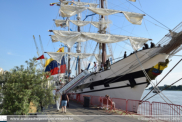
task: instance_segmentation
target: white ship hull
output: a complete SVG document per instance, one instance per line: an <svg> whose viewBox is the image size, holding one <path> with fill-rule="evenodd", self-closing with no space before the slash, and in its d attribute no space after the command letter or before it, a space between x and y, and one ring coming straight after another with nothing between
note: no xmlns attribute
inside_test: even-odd
<svg viewBox="0 0 182 122"><path fill-rule="evenodd" d="M140 100L143 93L148 83L146 82L146 78L139 63L135 54L132 54L126 58L119 61L111 65L111 69L101 72L94 73L90 76L82 83L77 86L72 92L73 93L78 93L86 95L99 96L104 96L107 94L112 98L132 99L136 100ZM139 59L142 64L142 67L147 71L159 62L164 62L168 55L164 54L157 54L161 48L160 47L158 48L153 48L145 50L140 51L136 53Z"/></svg>

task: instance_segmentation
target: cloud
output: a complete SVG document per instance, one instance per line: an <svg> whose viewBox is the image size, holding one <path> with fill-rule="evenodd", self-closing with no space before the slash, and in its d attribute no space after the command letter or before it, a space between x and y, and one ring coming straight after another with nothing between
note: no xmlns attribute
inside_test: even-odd
<svg viewBox="0 0 182 122"><path fill-rule="evenodd" d="M11 52L7 52L8 55L12 55L12 53Z"/></svg>
<svg viewBox="0 0 182 122"><path fill-rule="evenodd" d="M7 52L8 55L16 56L25 57L23 56L14 54L11 52Z"/></svg>

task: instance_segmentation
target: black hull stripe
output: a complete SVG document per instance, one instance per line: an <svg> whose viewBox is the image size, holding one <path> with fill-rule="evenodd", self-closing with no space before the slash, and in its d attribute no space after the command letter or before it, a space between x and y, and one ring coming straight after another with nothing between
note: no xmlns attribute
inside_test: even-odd
<svg viewBox="0 0 182 122"><path fill-rule="evenodd" d="M132 72L134 73L127 74L123 76L118 76L110 78L97 81L95 81L91 83L84 84L76 87L73 91L76 90L86 88L95 87L93 86L98 86L106 84L106 80L108 85L109 84L112 83L110 82L115 83L128 80L131 78L135 79L138 78L145 77L144 73L142 72L144 71L138 71L136 72ZM148 69L144 70L147 72L150 70ZM101 74L99 73L95 74L97 75ZM90 78L92 79L90 76L88 79Z"/></svg>
<svg viewBox="0 0 182 122"><path fill-rule="evenodd" d="M93 92L104 91L105 90L116 89L128 87L132 87L129 85L124 85L126 86L121 86L117 87L107 88L96 90L89 91L78 93L80 94ZM142 83L135 84L138 85L147 84L149 82L144 82Z"/></svg>

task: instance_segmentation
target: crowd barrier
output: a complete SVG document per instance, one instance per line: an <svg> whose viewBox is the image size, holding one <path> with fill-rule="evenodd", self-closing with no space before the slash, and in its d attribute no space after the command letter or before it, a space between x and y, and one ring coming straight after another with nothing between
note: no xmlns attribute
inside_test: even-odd
<svg viewBox="0 0 182 122"><path fill-rule="evenodd" d="M150 116L155 117L157 115L170 115L171 117L176 116L180 116L182 113L182 107L181 105L171 104L159 102L153 102L151 103L148 101L135 100L129 99L128 100L119 98L110 98L115 105L115 107L117 110L121 110L125 112L127 114L137 114L146 116ZM102 99L105 97L101 96L91 96L91 95L87 97L90 97L90 105L96 107L101 107ZM84 102L84 95L82 94L70 94L70 100L73 100L83 104Z"/></svg>

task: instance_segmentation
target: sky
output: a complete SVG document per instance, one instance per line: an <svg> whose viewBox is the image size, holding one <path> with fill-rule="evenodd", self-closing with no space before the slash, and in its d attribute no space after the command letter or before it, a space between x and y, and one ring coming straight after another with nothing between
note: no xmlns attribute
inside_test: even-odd
<svg viewBox="0 0 182 122"><path fill-rule="evenodd" d="M45 52L52 52L57 51L61 44L60 42L52 43L49 36L51 33L47 31L51 29L60 30L64 30L67 28L56 28L53 19L64 19L58 16L59 6L49 6L50 3L58 2L58 0L38 0L34 1L12 0L1 0L0 3L0 44L0 67L8 71L16 66L25 65L25 61L30 59L34 57L38 57L34 41L32 36L34 35L39 48L40 54L42 54L39 39L40 34L43 46ZM180 0L142 0L137 0L137 2L130 2L130 4L125 0L107 0L107 8L112 9L133 12L140 13L144 13L138 9L144 10L146 15L143 20L142 25L134 25L128 22L125 17L121 14L117 14L109 16L109 20L113 22L109 27L108 31L112 34L132 36L140 37L149 38L153 39L153 42L156 43L165 35L168 33L168 29L159 23L160 22L169 28L172 29L178 24L182 21L181 10L182 12L182 6L181 8L182 1ZM112 50L115 58L122 57L126 50L128 54L133 51L130 45L129 41L112 44ZM181 78L182 70L181 71L182 63L180 63L163 81L160 85L168 84L168 85ZM177 56L172 58L172 60L169 64L168 68L157 78L157 82L182 58ZM81 27L81 31L86 32L95 32L99 31L94 27L89 25L82 28ZM86 51L88 53L92 53L96 44L94 41L90 41L87 43L88 48ZM87 21L98 21L99 16L95 14L95 16L86 18ZM88 11L84 11L81 16L83 21L84 17L92 13ZM98 2L98 0L80 0L83 2ZM69 25L74 32L77 27L73 25ZM84 46L86 43L83 43L82 50L84 52ZM176 84L177 85L182 84L182 80ZM76 16L69 18L75 20ZM72 51L77 50L73 46ZM180 51L177 55L181 55ZM49 58L49 56L45 54L46 57ZM155 18L156 20L152 19L151 17ZM74 61L72 59L72 64ZM135 5L136 7L132 6Z"/></svg>

